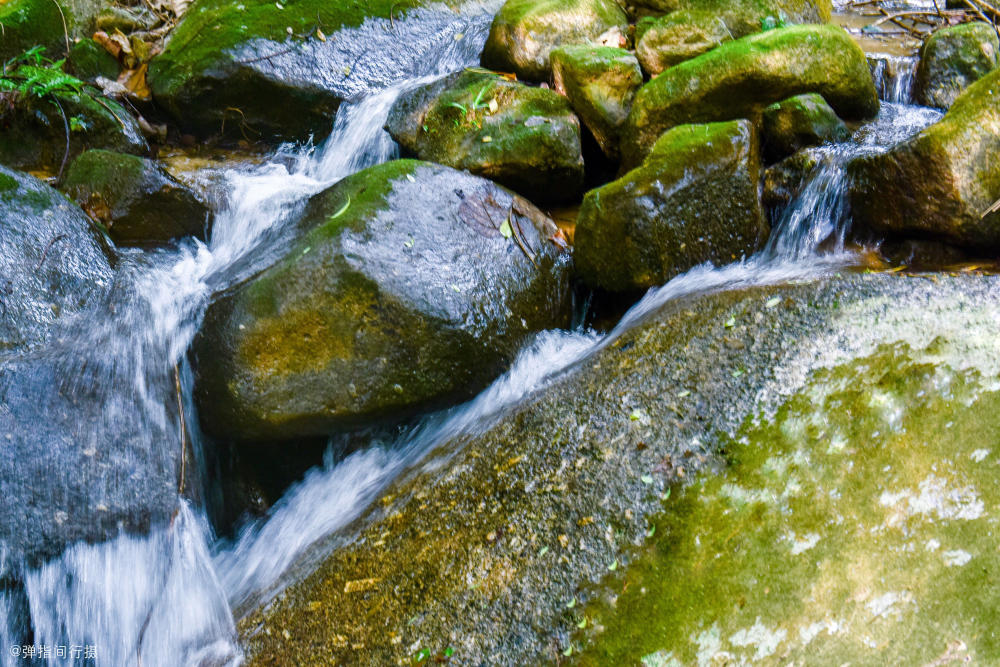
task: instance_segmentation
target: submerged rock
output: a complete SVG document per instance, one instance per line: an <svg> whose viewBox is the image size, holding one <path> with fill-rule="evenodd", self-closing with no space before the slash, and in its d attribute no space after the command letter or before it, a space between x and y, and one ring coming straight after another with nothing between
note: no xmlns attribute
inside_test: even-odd
<svg viewBox="0 0 1000 667"><path fill-rule="evenodd" d="M574 110L597 141L605 155L613 159L618 157L620 128L627 117L633 97L643 82L642 74L636 57L624 49L609 47L577 46L555 48L551 54L554 84L557 91L567 96Z"/></svg>
<svg viewBox="0 0 1000 667"><path fill-rule="evenodd" d="M78 93L65 91L52 93L42 98L22 96L10 106L0 107L0 164L22 169L47 169L55 171L82 152L92 148L101 148L123 153L142 154L148 152L149 148L134 117L117 102L84 90Z"/></svg>
<svg viewBox="0 0 1000 667"><path fill-rule="evenodd" d="M584 171L579 122L565 98L552 91L510 81L494 74L475 70L464 70L402 95L389 113L387 129L404 150L423 160L435 162L483 176L502 184L537 202L567 202L577 198L583 186Z"/></svg>
<svg viewBox="0 0 1000 667"><path fill-rule="evenodd" d="M701 125L684 125L670 130L657 141L643 165L617 180L587 193L579 213L575 234L574 258L578 275L589 285L613 291L641 290L658 285L698 264L709 261L722 265L751 254L767 239L768 229L759 199L760 161L757 132L748 120Z"/></svg>
<svg viewBox="0 0 1000 667"><path fill-rule="evenodd" d="M535 81L547 81L551 75L550 51L558 46L576 44L597 45L601 36L608 31L617 29L619 36L627 32L628 18L615 0L548 0L542 3L535 0L508 0L494 18L481 59L482 65L496 70L515 72L519 78Z"/></svg>
<svg viewBox="0 0 1000 667"><path fill-rule="evenodd" d="M717 623L726 648L752 660L759 646L733 637L760 614L770 636L783 629L775 655L790 648L809 661L799 627L843 619L851 635L823 634L815 646L825 656L849 655L864 664L927 664L959 638L987 663L999 658L989 636L995 595L978 575L995 549L988 524L998 503L989 442L1000 412L961 402L970 395L961 369L985 362L983 377L995 377L1000 350L993 332L1000 289L996 278L940 276L940 282L897 275L861 275L810 284L703 295L712 281L691 280L700 295L675 298L512 412L500 416L483 432L439 443L428 464L391 486L360 521L348 529L319 568L240 624L252 665L308 662L318 651L347 664L394 664L424 655L469 664L540 664L576 654L601 626L620 651L596 654L584 664L631 664L662 647L689 661L699 636ZM928 421L893 418L913 390L925 389L936 412L931 440L919 437ZM952 526L936 550L919 541L897 552L905 526L922 531L937 521ZM975 590L968 604L952 595L922 596L938 575L964 578ZM667 568L651 577L635 545L654 544ZM836 520L838 510L868 528L896 516L881 532L844 535L859 523ZM914 588L933 608L880 598ZM740 428L764 410L760 435ZM924 486L941 504L921 503L921 482L933 476ZM945 638L932 629L942 623L963 629ZM960 393L951 399L941 397L953 378ZM811 581L832 583L834 596L824 587L800 588ZM830 421L812 419L816 399ZM748 433L752 442L741 445L731 434ZM617 612L597 603L618 598ZM880 640L864 643L866 625ZM880 361L865 371L855 359ZM672 485L696 478L688 492ZM779 408L780 429L767 417Z"/></svg>
<svg viewBox="0 0 1000 667"><path fill-rule="evenodd" d="M931 238L982 250L1000 248L1000 211L985 214L1000 197L1000 162L994 158L1000 151L1000 70L996 70L966 89L943 118L915 136L882 154L865 156L852 161L848 168L852 181L851 206L856 225L884 235Z"/></svg>
<svg viewBox="0 0 1000 667"><path fill-rule="evenodd" d="M96 229L80 209L60 193L34 177L0 166L0 219L2 226L0 237L0 355L34 347L48 339L56 321L69 319L106 294L111 284L112 274L107 248Z"/></svg>
<svg viewBox="0 0 1000 667"><path fill-rule="evenodd" d="M199 412L208 433L233 440L259 441L328 434L334 430L392 420L465 398L482 388L510 362L524 341L536 331L565 325L569 319L568 260L551 239L559 235L553 223L528 202L486 180L442 166L406 160L380 164L349 177L312 199L300 224L301 237L277 263L223 296L210 307L195 347Z"/></svg>
<svg viewBox="0 0 1000 667"><path fill-rule="evenodd" d="M846 141L852 133L819 93L811 93L793 97L765 108L763 113L761 126L764 158L769 163L776 162L802 149L826 143Z"/></svg>
<svg viewBox="0 0 1000 667"><path fill-rule="evenodd" d="M842 118L853 120L871 118L878 112L879 103L865 55L849 35L840 27L808 25L774 29L727 43L702 55L672 67L646 84L636 96L623 132L622 157L626 167L638 164L661 134L669 128L685 123L714 121L753 116L769 105L795 95L812 92L820 93Z"/></svg>
<svg viewBox="0 0 1000 667"><path fill-rule="evenodd" d="M110 237L119 245L143 245L163 243L173 239L189 235L204 239L210 211L191 190L176 180L153 160L102 150L91 150L80 155L70 166L62 188L93 217L104 225Z"/></svg>
<svg viewBox="0 0 1000 667"><path fill-rule="evenodd" d="M384 0L357 2L245 0L239 3L220 3L213 0L194 0L161 54L151 61L148 77L153 96L183 130L199 136L222 135L230 139L303 140L313 136L320 140L330 132L333 117L342 101L394 83L447 53L480 48L486 18L464 19L439 3Z"/></svg>
<svg viewBox="0 0 1000 667"><path fill-rule="evenodd" d="M928 38L921 49L914 87L914 95L919 104L947 109L966 87L997 67L1000 50L1000 42L993 27L985 23L974 22L938 30Z"/></svg>

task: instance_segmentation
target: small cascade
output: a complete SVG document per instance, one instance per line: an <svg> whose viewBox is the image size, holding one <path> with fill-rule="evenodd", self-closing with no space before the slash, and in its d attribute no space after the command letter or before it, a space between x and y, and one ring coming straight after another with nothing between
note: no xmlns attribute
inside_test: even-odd
<svg viewBox="0 0 1000 667"><path fill-rule="evenodd" d="M868 63L881 101L896 104L911 104L913 100L913 88L918 62L917 56L906 56L886 54L868 54Z"/></svg>

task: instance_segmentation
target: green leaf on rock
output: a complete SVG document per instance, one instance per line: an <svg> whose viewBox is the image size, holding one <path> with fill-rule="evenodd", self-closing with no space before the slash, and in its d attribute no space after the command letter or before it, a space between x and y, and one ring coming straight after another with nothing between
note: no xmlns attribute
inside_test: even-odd
<svg viewBox="0 0 1000 667"><path fill-rule="evenodd" d="M508 239L512 238L513 233L509 217L501 225L499 230L501 234L504 238Z"/></svg>

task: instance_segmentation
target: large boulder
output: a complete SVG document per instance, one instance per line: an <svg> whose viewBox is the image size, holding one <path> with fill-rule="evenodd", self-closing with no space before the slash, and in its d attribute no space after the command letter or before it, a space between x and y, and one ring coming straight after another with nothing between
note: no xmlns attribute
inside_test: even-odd
<svg viewBox="0 0 1000 667"><path fill-rule="evenodd" d="M623 132L622 161L628 168L638 164L658 137L669 128L680 124L752 117L769 105L799 94L813 92L821 94L840 117L850 120L872 118L879 109L878 98L864 53L843 29L832 25L804 25L775 29L726 43L702 55L672 67L650 81L637 94Z"/></svg>
<svg viewBox="0 0 1000 667"><path fill-rule="evenodd" d="M793 97L765 108L762 115L761 129L764 158L769 164L790 156L801 149L826 143L846 141L852 134L846 125L829 106L820 94L812 93Z"/></svg>
<svg viewBox="0 0 1000 667"><path fill-rule="evenodd" d="M432 3L386 1L356 2L247 0L239 3L220 3L215 0L195 0L172 33L163 52L151 61L148 78L154 98L184 131L200 136L222 135L228 138L277 140L327 136L332 127L332 121L340 102L411 76L434 71L434 63L456 52L480 52L488 18L484 15L461 17L443 6L423 7Z"/></svg>
<svg viewBox="0 0 1000 667"><path fill-rule="evenodd" d="M592 641L619 653L591 654L581 664L629 665L662 648L679 658L646 664L697 664L698 641L707 656L724 648L737 656L717 656L716 664L750 664L760 643L776 636L775 658L789 650L797 665L815 663L814 646L829 664L931 664L955 637L987 664L1000 658L991 637L996 596L980 567L996 573L994 522L999 503L992 435L999 426L995 384L1000 287L996 277L853 275L813 283L706 294L712 274L696 280L631 329L600 347L549 386L493 421L476 421L485 432L435 441L440 457L388 488L363 518L328 540L338 548L313 572L240 624L251 665L308 663L319 652L343 664L396 664L419 660L498 665L557 663ZM965 567L946 568L947 553L961 549L973 556ZM976 365L989 392L982 403L975 400ZM770 633L737 632L754 624L757 613ZM953 596L956 578L972 597ZM826 625L842 619L844 635ZM915 606L898 600L913 591ZM656 568L645 557L657 550ZM755 664L778 664L765 655ZM942 623L955 632L942 638Z"/></svg>
<svg viewBox="0 0 1000 667"><path fill-rule="evenodd" d="M86 215L73 203L57 191L34 177L0 166L0 263L0 355L33 347L48 339L52 328L57 321L70 319L107 293L112 279L108 247Z"/></svg>
<svg viewBox="0 0 1000 667"><path fill-rule="evenodd" d="M561 238L554 224L529 203L486 180L439 165L407 160L379 164L349 177L312 199L300 223L301 237L277 263L219 298L209 309L194 348L197 361L197 395L203 426L213 435L239 441L283 440L396 419L471 396L500 372L531 333L569 322L568 259L556 244Z"/></svg>
<svg viewBox="0 0 1000 667"><path fill-rule="evenodd" d="M641 290L660 284L702 262L727 264L758 249L769 233L759 198L760 162L757 133L750 122L743 120L703 125L685 125L670 130L659 139L643 165L615 181L587 193L579 213L575 234L574 258L578 275L589 285L613 291Z"/></svg>
<svg viewBox="0 0 1000 667"><path fill-rule="evenodd" d="M617 34L623 35L627 32L628 20L620 5L612 0L508 0L494 18L481 59L483 66L498 70L514 72L518 77L533 81L547 81L551 75L550 54L552 49L561 45L580 44L597 45L602 35L611 30L617 30Z"/></svg>
<svg viewBox="0 0 1000 667"><path fill-rule="evenodd" d="M557 91L567 96L574 110L595 138L605 155L613 159L618 157L620 128L627 117L633 97L643 82L642 73L635 56L623 49L611 47L597 47L577 45L556 48L552 51L551 56L554 83Z"/></svg>
<svg viewBox="0 0 1000 667"><path fill-rule="evenodd" d="M938 30L927 39L922 47L914 85L914 96L918 103L928 106L948 108L966 87L997 67L1000 50L1000 41L995 30L991 25L979 21Z"/></svg>
<svg viewBox="0 0 1000 667"><path fill-rule="evenodd" d="M861 156L847 166L852 180L851 203L855 224L881 235L932 238L982 250L992 250L1000 247L1000 210L985 214L1000 197L1000 121L1000 70L996 70L966 89L943 118L912 138L881 154Z"/></svg>
<svg viewBox="0 0 1000 667"><path fill-rule="evenodd" d="M148 152L149 148L133 115L117 102L100 96L87 89L78 91L64 89L41 97L19 96L10 106L2 105L0 111L0 164L22 169L42 169L54 172L83 151L93 148L102 148L123 153L142 154Z"/></svg>
<svg viewBox="0 0 1000 667"><path fill-rule="evenodd" d="M62 186L64 190L94 218L103 224L112 240L118 245L152 245L189 235L204 239L210 212L206 205L199 200L193 191L176 180L160 165L149 159L102 150L91 150L80 155L71 165Z"/></svg>
<svg viewBox="0 0 1000 667"><path fill-rule="evenodd" d="M5 507L0 516L0 577L6 582L24 566L55 555L72 542L102 540L124 531L141 531L158 521L164 524L177 508L180 460L182 449L174 372L169 366L150 373L145 366L164 364L165 351L152 348L141 334L130 340L127 333L147 331L153 316L130 280L135 269L113 276L108 248L86 215L63 195L33 177L0 167L0 449L0 491ZM196 468L188 465L188 489L198 488L192 481Z"/></svg>
<svg viewBox="0 0 1000 667"><path fill-rule="evenodd" d="M566 99L553 91L513 82L494 74L477 70L464 70L401 95L389 113L387 129L404 150L420 159L439 163L486 177L510 188L534 201L554 202L574 200L582 190L584 173L579 122Z"/></svg>

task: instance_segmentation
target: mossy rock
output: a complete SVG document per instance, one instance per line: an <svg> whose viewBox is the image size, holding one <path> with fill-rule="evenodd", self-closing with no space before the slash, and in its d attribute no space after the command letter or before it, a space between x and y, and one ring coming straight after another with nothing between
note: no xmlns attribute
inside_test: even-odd
<svg viewBox="0 0 1000 667"><path fill-rule="evenodd" d="M713 12L686 10L681 10L662 17L645 21L640 38L637 31L636 55L644 71L651 76L655 76L672 66L700 55L734 38L723 17Z"/></svg>
<svg viewBox="0 0 1000 667"><path fill-rule="evenodd" d="M548 81L551 74L550 53L552 49L562 45L581 44L596 45L599 37L607 31L616 28L623 34L627 32L628 18L615 0L508 0L494 18L481 58L483 66L502 71L516 73L518 77L532 81Z"/></svg>
<svg viewBox="0 0 1000 667"><path fill-rule="evenodd" d="M117 79L120 69L118 61L92 39L83 39L72 46L69 58L69 65L73 74L78 78L85 81L93 82L99 77L103 77L113 81Z"/></svg>
<svg viewBox="0 0 1000 667"><path fill-rule="evenodd" d="M206 205L198 199L195 193L168 174L164 168L149 159L102 150L90 150L77 157L68 169L62 188L94 218L102 223L117 245L155 245L188 235L205 239L210 212Z"/></svg>
<svg viewBox="0 0 1000 667"><path fill-rule="evenodd" d="M589 285L612 291L636 291L656 286L697 265L709 261L722 265L751 254L767 239L768 231L758 194L760 163L757 133L750 122L743 120L701 125L684 125L670 130L659 139L643 165L615 181L587 193L579 213L575 234L574 258L578 275Z"/></svg>
<svg viewBox="0 0 1000 667"><path fill-rule="evenodd" d="M453 12L436 4L434 11L420 8L431 3L376 0L365 2L334 2L315 0L276 3L272 0L194 0L163 51L151 61L148 78L154 98L184 131L203 137L220 135L228 139L289 140L321 139L329 133L337 109L342 101L386 86L412 72L414 60L435 58L437 52L454 49L456 40L468 39Z"/></svg>
<svg viewBox="0 0 1000 667"><path fill-rule="evenodd" d="M958 638L988 665L1000 659L991 632L997 597L992 578L980 579L980 565L993 572L996 451L990 451L999 427L995 399L999 286L996 277L879 275L844 276L814 283L704 294L708 281L692 281L624 334L600 346L547 387L471 436L441 437L424 468L390 486L360 519L328 539L330 553L318 568L239 623L251 665L307 664L319 653L338 664L407 664L422 655L470 665L572 664L590 644L582 664L631 665L675 639L688 656L690 627L702 623L695 637L717 622L725 641L760 615L771 631L786 617L787 641L771 658L793 647L798 664L816 662L800 650L798 627L856 604L881 640L864 644L865 628L816 638L816 649L849 645L852 664L928 664ZM966 484L984 501L982 518L951 524L961 532L932 552L917 540L912 548L890 551L907 527L923 531L928 525L915 516L877 533L857 531L845 541L823 540L793 558L791 548L814 533L873 526L920 495L919 482L934 473L967 505ZM944 575L939 595L900 616L873 620L864 606L887 592L934 580L922 572ZM974 559L961 569L942 569L944 551L967 549ZM968 387L978 363L992 395L980 403ZM836 592L855 586L839 599L798 587L811 581L830 582ZM779 527L794 528L800 518L817 526L785 536ZM698 493L730 482L730 498ZM979 586L967 604L948 590ZM757 647L735 646L749 664ZM811 484L818 474L840 482L817 487ZM840 664L838 654L824 652L821 664ZM651 550L662 570L651 569L644 558ZM830 507L860 522L837 521ZM885 572L893 588L870 576ZM959 627L961 632L941 635L940 627ZM895 503L879 503L883 488ZM822 575L853 570L837 580ZM786 502L796 514L779 516ZM813 418L820 406L828 421Z"/></svg>
<svg viewBox="0 0 1000 667"><path fill-rule="evenodd" d="M919 104L947 109L966 87L997 67L1000 50L1000 41L994 28L980 21L939 29L926 40L921 50L914 88L915 98Z"/></svg>
<svg viewBox="0 0 1000 667"><path fill-rule="evenodd" d="M856 225L880 235L936 239L986 252L1000 248L1000 211L983 215L1000 197L1000 128L1000 70L995 70L967 88L958 98L944 117L912 138L881 154L860 157L847 166L852 180L851 207Z"/></svg>
<svg viewBox="0 0 1000 667"><path fill-rule="evenodd" d="M85 91L81 93L57 92L42 98L21 97L12 107L0 111L0 164L23 169L46 169L55 171L85 150L100 148L126 153L141 154L148 152L149 148L134 117L119 103ZM69 132L68 146L66 132L67 128Z"/></svg>
<svg viewBox="0 0 1000 667"><path fill-rule="evenodd" d="M401 95L389 113L387 129L405 151L423 160L432 161L489 178L539 203L573 201L582 189L584 172L579 121L565 98L551 90L527 86L481 70L465 70Z"/></svg>
<svg viewBox="0 0 1000 667"><path fill-rule="evenodd" d="M680 124L754 117L765 107L798 94L813 92L821 94L840 117L850 120L873 118L879 110L879 101L864 53L843 29L832 25L803 25L774 29L726 43L702 55L674 66L648 82L637 94L623 132L622 155L627 168L638 164L658 137L666 130Z"/></svg>
<svg viewBox="0 0 1000 667"><path fill-rule="evenodd" d="M567 325L570 312L569 259L551 239L558 234L553 223L525 200L484 179L438 165L402 159L353 174L311 200L299 226L302 235L276 263L211 304L195 346L199 414L207 433L237 441L277 441L392 421L471 396L498 375L534 331Z"/></svg>
<svg viewBox="0 0 1000 667"><path fill-rule="evenodd" d="M595 138L602 150L609 158L617 159L620 128L627 117L634 95L643 83L642 73L635 56L625 49L576 45L556 48L551 53L551 61L556 91L566 95L576 113Z"/></svg>
<svg viewBox="0 0 1000 667"><path fill-rule="evenodd" d="M735 39L767 28L788 24L830 22L832 13L832 0L635 0L627 4L634 6L637 13L643 16L656 16L678 12L690 11L709 14L723 18L727 26L733 33Z"/></svg>
<svg viewBox="0 0 1000 667"><path fill-rule="evenodd" d="M811 93L793 97L765 108L763 112L761 126L763 152L766 163L773 163L791 155L804 148L816 146L821 144L846 141L852 134L846 125L819 94Z"/></svg>
<svg viewBox="0 0 1000 667"><path fill-rule="evenodd" d="M33 347L48 339L50 331L58 321L69 319L106 293L111 283L110 251L97 229L77 206L56 190L32 176L0 166L0 219L3 232L0 236L0 261L3 296L0 312L0 355Z"/></svg>
<svg viewBox="0 0 1000 667"><path fill-rule="evenodd" d="M63 16L60 12L60 6L52 0L8 0L0 5L0 24L2 31L0 38L0 61L5 62L36 46L44 46L47 55L55 59L62 57L66 51L66 39L64 29Z"/></svg>

